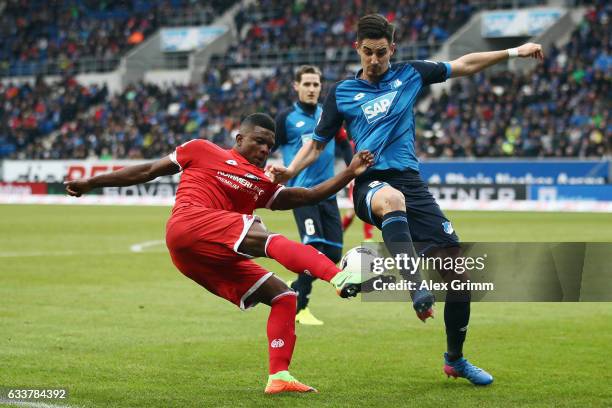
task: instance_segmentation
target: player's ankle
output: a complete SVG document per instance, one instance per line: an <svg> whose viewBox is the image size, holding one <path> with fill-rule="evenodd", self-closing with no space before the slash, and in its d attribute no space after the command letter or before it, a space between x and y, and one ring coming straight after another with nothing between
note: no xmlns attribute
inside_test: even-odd
<svg viewBox="0 0 612 408"><path fill-rule="evenodd" d="M462 358L463 356L463 354L459 352L460 353L454 352L450 352L450 351L446 353L447 359L450 362L454 362Z"/></svg>
<svg viewBox="0 0 612 408"><path fill-rule="evenodd" d="M289 372L288 370L281 370L273 374L269 374L269 379L272 380L278 380L291 381L293 378Z"/></svg>

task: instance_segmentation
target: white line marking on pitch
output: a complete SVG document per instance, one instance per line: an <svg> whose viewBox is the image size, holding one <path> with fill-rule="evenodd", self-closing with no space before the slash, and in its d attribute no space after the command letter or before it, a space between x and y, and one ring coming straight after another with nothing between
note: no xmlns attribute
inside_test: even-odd
<svg viewBox="0 0 612 408"><path fill-rule="evenodd" d="M17 401L6 399L0 398L0 403L4 404L20 406L35 408L76 408L76 406L66 405L60 405L50 404L39 402L35 402Z"/></svg>
<svg viewBox="0 0 612 408"><path fill-rule="evenodd" d="M152 240L134 244L130 246L130 250L133 252L141 252L146 248L147 248L160 245L165 244L165 240Z"/></svg>

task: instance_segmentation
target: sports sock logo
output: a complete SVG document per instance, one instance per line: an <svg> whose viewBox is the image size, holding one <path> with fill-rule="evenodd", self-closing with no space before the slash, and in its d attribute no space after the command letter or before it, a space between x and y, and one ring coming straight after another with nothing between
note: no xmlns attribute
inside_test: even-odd
<svg viewBox="0 0 612 408"><path fill-rule="evenodd" d="M284 346L284 344L285 344L283 340L279 338L280 339L274 339L270 344L272 348L280 348Z"/></svg>

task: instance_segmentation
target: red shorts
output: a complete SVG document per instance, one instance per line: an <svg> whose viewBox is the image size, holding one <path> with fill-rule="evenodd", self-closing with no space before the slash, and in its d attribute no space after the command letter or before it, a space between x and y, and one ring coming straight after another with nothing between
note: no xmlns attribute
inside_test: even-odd
<svg viewBox="0 0 612 408"><path fill-rule="evenodd" d="M222 210L194 206L182 208L173 213L166 226L166 243L175 266L185 275L216 295L228 300L243 309L245 309L255 304L245 304L246 299L268 279L272 274L251 260L249 256L238 252L238 248L252 224L260 221L255 216Z"/></svg>

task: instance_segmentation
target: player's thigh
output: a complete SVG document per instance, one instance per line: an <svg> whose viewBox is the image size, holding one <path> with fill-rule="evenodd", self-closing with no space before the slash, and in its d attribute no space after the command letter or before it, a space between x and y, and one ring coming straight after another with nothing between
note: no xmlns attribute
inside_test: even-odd
<svg viewBox="0 0 612 408"><path fill-rule="evenodd" d="M182 253L197 254L212 262L224 262L237 254L243 255L238 249L253 224L258 221L258 217L228 211L199 208L195 208L187 211L182 211L179 215L171 217L166 228L166 243L169 250L178 254Z"/></svg>
<svg viewBox="0 0 612 408"><path fill-rule="evenodd" d="M263 257L267 256L266 251L266 246L270 235L262 221L258 218L256 218L249 228L246 234L239 245L237 252L243 254L254 257Z"/></svg>
<svg viewBox="0 0 612 408"><path fill-rule="evenodd" d="M243 310L250 307L254 306L257 302L250 298L273 274L251 260L236 254L227 257L226 262L215 262L197 253L189 254L181 254L171 253L173 261L177 267L183 274L214 294L233 303Z"/></svg>
<svg viewBox="0 0 612 408"><path fill-rule="evenodd" d="M459 246L459 239L450 220L446 217L433 196L429 191L425 183L416 186L410 186L403 189L406 201L406 210L409 227L415 246L419 252L426 252L432 248L441 248Z"/></svg>
<svg viewBox="0 0 612 408"><path fill-rule="evenodd" d="M320 241L323 237L323 225L320 212L317 205L305 206L294 209L293 212L300 238L304 244L306 244Z"/></svg>
<svg viewBox="0 0 612 408"><path fill-rule="evenodd" d="M380 229L384 214L393 211L403 211L405 207L404 197L401 191L386 182L377 180L368 180L366 181L356 182L353 195L354 208L357 215L362 221L376 226Z"/></svg>

